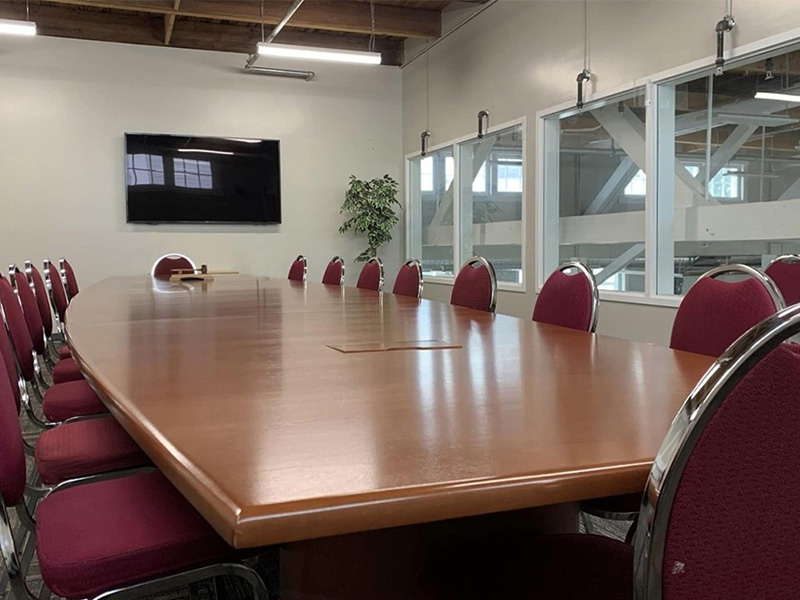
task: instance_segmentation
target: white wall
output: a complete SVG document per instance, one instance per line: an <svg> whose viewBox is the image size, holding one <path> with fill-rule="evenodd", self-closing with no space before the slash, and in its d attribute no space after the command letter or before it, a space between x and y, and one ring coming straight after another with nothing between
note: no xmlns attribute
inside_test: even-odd
<svg viewBox="0 0 800 600"><path fill-rule="evenodd" d="M477 131L477 111L487 108L495 125L524 116L528 117L526 190L527 200L527 294L500 292L498 311L530 319L534 300L535 168L535 112L576 99L576 74L583 68L584 2L577 0L501 0L433 48L427 58L420 58L403 69L403 145L405 154L419 150L419 135L426 127L426 103L433 146ZM712 56L715 52L714 24L725 14L725 0L589 0L590 69L593 73L592 91L597 96L658 72ZM602 302L598 332L667 345L675 309L619 303ZM737 26L732 36L733 45L747 44L797 27L798 0L744 0L733 3ZM425 296L436 299L448 299L451 287L426 283ZM406 47L409 59L419 51L419 43ZM446 30L459 20L445 18ZM458 18L468 14L460 6Z"/></svg>
<svg viewBox="0 0 800 600"><path fill-rule="evenodd" d="M246 273L285 277L292 259L300 252L309 258L309 278L318 281L328 260L336 253L348 258L348 281L354 285L358 267L351 262L367 243L336 231L343 218L338 213L351 172L361 178L379 177L386 173L401 180L401 73L397 67L340 66L272 61L269 65L316 70L317 78L311 82L241 74L244 55L36 37L31 39L4 37L0 44L0 265L32 259L69 257L83 286L115 274L147 273L154 259L169 251L181 251L212 268L236 269ZM274 226L150 226L126 224L123 133L127 131L279 139L281 143L283 224ZM402 258L402 228L398 228L394 242L381 251L390 284Z"/></svg>

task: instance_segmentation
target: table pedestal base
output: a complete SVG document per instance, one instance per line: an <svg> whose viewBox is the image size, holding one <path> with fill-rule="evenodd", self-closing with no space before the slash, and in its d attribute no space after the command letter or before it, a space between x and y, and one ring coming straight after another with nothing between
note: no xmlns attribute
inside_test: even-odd
<svg viewBox="0 0 800 600"><path fill-rule="evenodd" d="M514 532L545 533L577 532L579 527L578 503L551 506L338 536L293 543L282 546L280 552L280 600L412 600L417 596L425 574L448 549L469 544L479 544L481 539Z"/></svg>

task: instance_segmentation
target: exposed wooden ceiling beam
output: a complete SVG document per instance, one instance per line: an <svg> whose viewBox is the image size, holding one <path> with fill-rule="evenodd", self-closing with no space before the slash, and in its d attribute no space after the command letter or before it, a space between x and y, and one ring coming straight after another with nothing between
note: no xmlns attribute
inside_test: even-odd
<svg viewBox="0 0 800 600"><path fill-rule="evenodd" d="M177 10L170 0L47 0L49 3L136 12L202 18L244 23L260 23L260 3L252 0L183 0ZM367 34L371 33L371 18L368 4L349 0L307 0L291 19L289 25L295 27ZM441 33L441 11L422 8L410 8L375 4L375 34L404 38L411 37L439 37ZM279 22L291 5L290 0L269 0L264 7L264 24L273 25Z"/></svg>
<svg viewBox="0 0 800 600"><path fill-rule="evenodd" d="M92 11L79 11L69 6L31 5L31 19L36 22L39 35L136 44L164 46L164 18L158 14L143 14L131 12L119 13ZM170 38L169 46L174 47L242 53L242 64L246 54L252 53L260 37L260 28L250 25L226 23L215 23L179 17L175 22ZM353 50L365 50L369 41L366 35L306 32L287 28L282 31L278 39L282 43ZM402 41L393 39L375 38L375 49L383 55L383 65L399 65L402 57ZM0 0L0 18L16 19L24 15L24 4L10 3Z"/></svg>
<svg viewBox="0 0 800 600"><path fill-rule="evenodd" d="M164 45L169 45L176 18L176 14L164 14L165 28ZM182 0L174 0L173 8L176 12L179 8Z"/></svg>

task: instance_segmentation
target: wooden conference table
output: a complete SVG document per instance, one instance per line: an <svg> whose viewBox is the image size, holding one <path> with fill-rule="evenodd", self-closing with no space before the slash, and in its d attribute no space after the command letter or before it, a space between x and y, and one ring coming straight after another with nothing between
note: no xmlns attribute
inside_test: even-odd
<svg viewBox="0 0 800 600"><path fill-rule="evenodd" d="M422 300L356 289L229 275L208 283L157 284L149 277L115 277L89 287L76 296L68 311L68 334L73 354L113 414L175 485L234 548L248 548L575 501L642 490L652 461L675 413L712 360L708 357ZM377 351L380 345L413 345L422 340L434 340L458 347Z"/></svg>

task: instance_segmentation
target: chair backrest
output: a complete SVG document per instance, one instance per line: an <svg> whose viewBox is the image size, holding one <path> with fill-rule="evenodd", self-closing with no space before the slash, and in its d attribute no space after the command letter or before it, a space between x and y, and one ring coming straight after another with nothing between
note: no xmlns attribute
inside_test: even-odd
<svg viewBox="0 0 800 600"><path fill-rule="evenodd" d="M552 324L589 332L594 332L596 328L599 302L599 293L594 275L586 266L579 262L570 262L558 267L546 281L537 298L532 317L534 321Z"/></svg>
<svg viewBox="0 0 800 600"><path fill-rule="evenodd" d="M66 288L68 299L70 300L76 296L79 292L79 288L76 276L72 267L66 258L63 257L59 259L59 269Z"/></svg>
<svg viewBox="0 0 800 600"><path fill-rule="evenodd" d="M785 307L781 294L771 279L756 269L743 265L724 265L711 270L700 277L690 289L680 304L673 326L670 347L674 349L684 350L717 357L741 335L755 324ZM746 275L747 279L735 282L725 282L714 278L726 274Z"/></svg>
<svg viewBox="0 0 800 600"><path fill-rule="evenodd" d="M9 281L0 275L0 300L13 347L23 378L27 381L33 381L35 374L33 347L31 339L20 303Z"/></svg>
<svg viewBox="0 0 800 600"><path fill-rule="evenodd" d="M48 338L52 335L53 327L53 319L46 285L40 273L32 263L31 261L25 261L25 272L28 283L33 289L43 326L45 334Z"/></svg>
<svg viewBox="0 0 800 600"><path fill-rule="evenodd" d="M345 279L345 267L343 259L338 256L334 256L328 264L322 279L322 284L333 285L337 285L341 286L344 285Z"/></svg>
<svg viewBox="0 0 800 600"><path fill-rule="evenodd" d="M406 261L399 269L395 282L393 290L393 294L420 298L423 287L423 276L421 264L417 259L412 258Z"/></svg>
<svg viewBox="0 0 800 600"><path fill-rule="evenodd" d="M65 323L66 312L68 305L68 300L65 288L62 280L53 263L46 258L43 262L43 271L46 284L52 296L52 300L61 323Z"/></svg>
<svg viewBox="0 0 800 600"><path fill-rule="evenodd" d="M26 480L26 467L23 440L18 416L19 410L15 407L13 391L14 387L11 383L4 362L0 362L0 493L4 505L0 507L1 514L0 519L7 520L6 506L16 506L23 498ZM8 560L6 539L3 539L3 559Z"/></svg>
<svg viewBox="0 0 800 600"><path fill-rule="evenodd" d="M476 256L468 259L462 267L455 281L451 296L451 304L483 311L494 312L496 306L497 284L495 272L491 263L483 257Z"/></svg>
<svg viewBox="0 0 800 600"><path fill-rule="evenodd" d="M800 305L795 305L757 324L728 348L698 383L675 418L653 464L643 499L634 541L634 598L673 600L692 598L789 598L797 596L797 574L800 569L800 553L796 552L797 538L796 502L800 494L797 459L800 454L800 347L784 341L800 331Z"/></svg>
<svg viewBox="0 0 800 600"><path fill-rule="evenodd" d="M9 270L9 277L16 292L23 310L23 314L33 346L37 354L42 355L46 352L46 345L43 324L36 299L33 291L28 284L27 277L19 269L12 265Z"/></svg>
<svg viewBox="0 0 800 600"><path fill-rule="evenodd" d="M384 283L384 271L382 263L379 258L373 257L368 260L366 264L362 268L356 286L357 288L377 291L381 291Z"/></svg>
<svg viewBox="0 0 800 600"><path fill-rule="evenodd" d="M151 276L160 279L170 279L173 269L196 269L195 264L192 259L185 255L177 253L169 253L158 258L154 263L151 269Z"/></svg>
<svg viewBox="0 0 800 600"><path fill-rule="evenodd" d="M289 280L305 282L307 278L307 259L302 255L298 255L296 259L292 263L288 275Z"/></svg>
<svg viewBox="0 0 800 600"><path fill-rule="evenodd" d="M0 361L5 367L9 380L12 385L12 389L16 405L17 413L19 413L21 404L21 391L19 385L18 374L16 366L16 360L9 336L4 314L2 308L2 304L0 304Z"/></svg>
<svg viewBox="0 0 800 600"><path fill-rule="evenodd" d="M768 276L772 279L780 290L783 296L787 306L800 303L800 255L794 254L780 256L773 260L768 266L765 271Z"/></svg>

